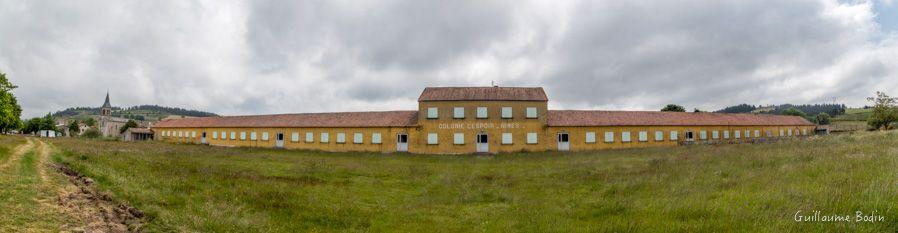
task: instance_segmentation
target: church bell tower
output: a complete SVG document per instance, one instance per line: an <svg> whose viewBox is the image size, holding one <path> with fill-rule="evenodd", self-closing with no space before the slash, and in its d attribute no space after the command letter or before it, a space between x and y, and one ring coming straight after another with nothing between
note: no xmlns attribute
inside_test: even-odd
<svg viewBox="0 0 898 233"><path fill-rule="evenodd" d="M110 103L110 99L108 91L107 93L104 104L102 105L101 110L101 115L104 116L110 116L112 112L112 107Z"/></svg>

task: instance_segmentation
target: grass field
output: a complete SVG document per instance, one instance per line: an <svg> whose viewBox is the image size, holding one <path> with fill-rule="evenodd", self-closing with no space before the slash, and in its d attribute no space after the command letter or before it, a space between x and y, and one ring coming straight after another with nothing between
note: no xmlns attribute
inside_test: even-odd
<svg viewBox="0 0 898 233"><path fill-rule="evenodd" d="M260 149L241 149L155 143L132 143L59 139L50 142L58 149L54 157L95 180L100 188L109 191L114 199L133 205L147 214L146 231L194 231L367 232L371 231L430 232L695 232L699 231L788 232L846 231L891 232L898 230L898 150L896 133L864 132L774 144L705 146L568 153L508 154L493 156L439 156L399 154L333 153ZM850 215L852 222L795 222L796 211L809 216L816 210L825 215ZM853 222L856 211L884 216L884 222Z"/></svg>

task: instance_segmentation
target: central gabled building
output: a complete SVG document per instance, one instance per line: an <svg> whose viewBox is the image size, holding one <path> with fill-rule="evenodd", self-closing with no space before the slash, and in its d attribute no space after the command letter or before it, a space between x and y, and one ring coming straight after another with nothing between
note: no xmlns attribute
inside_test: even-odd
<svg viewBox="0 0 898 233"><path fill-rule="evenodd" d="M698 113L636 111L611 111L547 110L548 97L542 87L430 87L421 92L418 111L319 113L192 118L161 121L153 129L159 140L224 146L259 147L337 151L405 152L431 154L495 153L527 151L570 151L679 145L702 143L747 143L808 135L816 127L802 117L746 114Z"/></svg>

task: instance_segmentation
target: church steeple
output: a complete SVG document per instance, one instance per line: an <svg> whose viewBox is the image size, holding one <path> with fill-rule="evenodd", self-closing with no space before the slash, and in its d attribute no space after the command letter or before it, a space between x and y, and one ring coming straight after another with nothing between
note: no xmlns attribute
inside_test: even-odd
<svg viewBox="0 0 898 233"><path fill-rule="evenodd" d="M105 96L105 101L101 108L101 115L103 116L107 116L111 115L112 109L110 102L109 92L107 90L106 98Z"/></svg>

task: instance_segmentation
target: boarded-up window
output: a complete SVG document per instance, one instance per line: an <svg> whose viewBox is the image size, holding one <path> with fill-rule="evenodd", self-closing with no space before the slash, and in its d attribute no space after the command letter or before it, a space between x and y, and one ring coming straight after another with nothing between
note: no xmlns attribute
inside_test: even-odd
<svg viewBox="0 0 898 233"><path fill-rule="evenodd" d="M513 118L513 112L512 107L502 107L501 113L501 117L504 119L509 119Z"/></svg>
<svg viewBox="0 0 898 233"><path fill-rule="evenodd" d="M381 133L372 133L372 140L371 140L373 144L382 144Z"/></svg>
<svg viewBox="0 0 898 233"><path fill-rule="evenodd" d="M346 137L345 133L337 133L337 136L336 143L345 143L346 140L345 135Z"/></svg>
<svg viewBox="0 0 898 233"><path fill-rule="evenodd" d="M320 133L320 140L318 140L322 143L328 143L329 141L329 133L325 132L321 132L323 133Z"/></svg>
<svg viewBox="0 0 898 233"><path fill-rule="evenodd" d="M502 133L502 144L507 144L505 145L512 144L513 144L513 140L512 133Z"/></svg>
<svg viewBox="0 0 898 233"><path fill-rule="evenodd" d="M537 144L538 142L537 133L527 133L527 144Z"/></svg>
<svg viewBox="0 0 898 233"><path fill-rule="evenodd" d="M436 133L428 133L427 136L427 143L430 145L437 145L438 143L438 134Z"/></svg>
<svg viewBox="0 0 898 233"><path fill-rule="evenodd" d="M353 143L358 144L362 144L363 142L363 134L361 133L354 133L353 136Z"/></svg>
<svg viewBox="0 0 898 233"><path fill-rule="evenodd" d="M427 118L430 119L437 119L439 115L438 112L438 108L436 107L429 107L427 110Z"/></svg>
<svg viewBox="0 0 898 233"><path fill-rule="evenodd" d="M454 142L452 142L456 145L463 145L464 143L464 134L462 133L454 133L453 140L454 138Z"/></svg>
<svg viewBox="0 0 898 233"><path fill-rule="evenodd" d="M531 119L533 119L538 118L537 108L535 107L527 107L526 110L526 118Z"/></svg>
<svg viewBox="0 0 898 233"><path fill-rule="evenodd" d="M484 119L488 118L488 108L486 107L477 107L476 113L476 117L479 119Z"/></svg>

